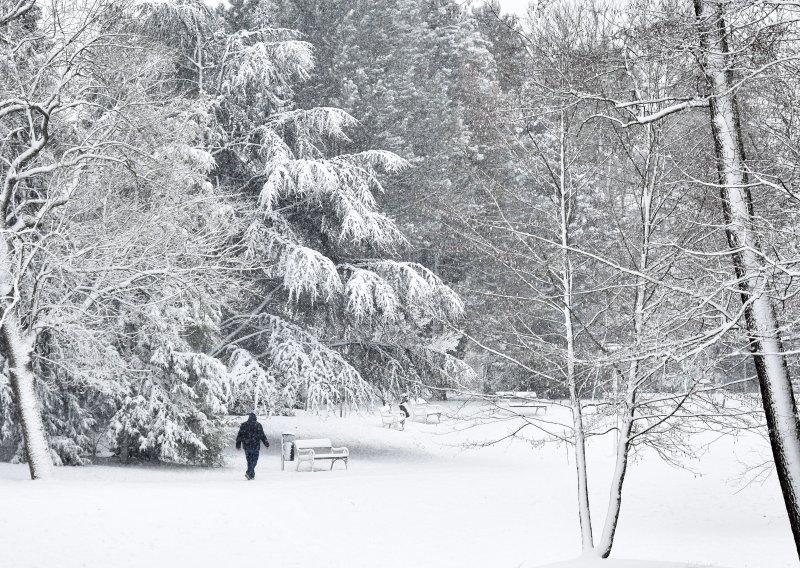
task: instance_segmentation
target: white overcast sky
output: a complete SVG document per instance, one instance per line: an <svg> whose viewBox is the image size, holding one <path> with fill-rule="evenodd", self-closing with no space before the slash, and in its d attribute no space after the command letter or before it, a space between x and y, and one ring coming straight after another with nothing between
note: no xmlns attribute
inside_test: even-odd
<svg viewBox="0 0 800 568"><path fill-rule="evenodd" d="M528 3L529 5L529 0L500 0L500 4L503 9L508 12L517 14L524 15L527 9Z"/></svg>

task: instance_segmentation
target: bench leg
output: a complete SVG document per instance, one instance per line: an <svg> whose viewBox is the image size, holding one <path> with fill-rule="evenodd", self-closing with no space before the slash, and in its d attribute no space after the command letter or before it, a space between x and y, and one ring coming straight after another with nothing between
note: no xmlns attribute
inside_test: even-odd
<svg viewBox="0 0 800 568"><path fill-rule="evenodd" d="M348 458L346 457L339 457L331 459L330 471L331 470L332 470L335 463L340 460L344 462L347 470L348 468Z"/></svg>

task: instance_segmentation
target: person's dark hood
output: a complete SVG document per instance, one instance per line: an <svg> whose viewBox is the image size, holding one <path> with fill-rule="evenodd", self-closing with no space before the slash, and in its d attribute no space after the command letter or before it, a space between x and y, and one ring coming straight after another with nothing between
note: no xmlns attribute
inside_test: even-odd
<svg viewBox="0 0 800 568"><path fill-rule="evenodd" d="M255 423L257 420L256 414L254 413L250 413L248 418L248 422L251 423Z"/></svg>

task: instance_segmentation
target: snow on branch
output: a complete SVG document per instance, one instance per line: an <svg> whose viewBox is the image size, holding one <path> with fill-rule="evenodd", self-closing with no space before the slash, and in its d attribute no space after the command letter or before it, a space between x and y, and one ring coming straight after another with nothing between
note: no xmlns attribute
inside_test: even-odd
<svg viewBox="0 0 800 568"><path fill-rule="evenodd" d="M181 43L189 39L194 40L198 34L207 34L213 23L213 11L204 3L197 0L138 0L133 4L134 18L141 32L164 41L171 42L177 39Z"/></svg>
<svg viewBox="0 0 800 568"><path fill-rule="evenodd" d="M167 146L163 146L155 150L154 155L155 159L161 161L179 162L186 167L191 170L197 171L203 175L210 173L216 166L216 162L211 153L203 149L190 146L186 144L174 144Z"/></svg>
<svg viewBox="0 0 800 568"><path fill-rule="evenodd" d="M253 219L245 231L246 257L250 260L264 258L270 261L268 272L274 276L280 277L283 273L283 260L286 249L300 245L300 239L291 223L281 215L267 212L263 217Z"/></svg>
<svg viewBox="0 0 800 568"><path fill-rule="evenodd" d="M33 9L36 3L36 0L16 0L16 1L3 7L0 13L0 25L4 25L13 20L20 18L28 12Z"/></svg>
<svg viewBox="0 0 800 568"><path fill-rule="evenodd" d="M325 136L344 141L350 141L345 131L358 125L358 121L344 110L332 107L316 107L311 109L299 109L278 113L270 117L268 124L273 128L284 130L291 128L294 137L299 140L312 140Z"/></svg>
<svg viewBox="0 0 800 568"><path fill-rule="evenodd" d="M273 93L280 88L290 91L290 81L307 81L314 66L314 59L311 45L306 42L294 40L271 42L260 41L250 45L243 44L241 35L233 35L229 40L229 49L232 53L230 60L223 69L221 77L221 89L223 93L234 94L245 99L248 93ZM281 101L272 101L279 104Z"/></svg>
<svg viewBox="0 0 800 568"><path fill-rule="evenodd" d="M373 192L384 191L377 177L377 168L382 168L386 171L396 171L406 165L402 159L389 152L366 152L357 154L340 156L330 159L301 159L275 160L266 168L267 179L259 196L259 205L268 213L273 212L282 199L293 199L299 207L332 210L339 223L330 226L330 233L339 240L361 246L370 245L387 251L406 242L404 236L389 217L377 211ZM276 151L275 156L287 154Z"/></svg>
<svg viewBox="0 0 800 568"><path fill-rule="evenodd" d="M286 141L282 135L271 126L267 125L258 126L254 131L255 137L258 145L257 152L266 165L264 169L264 175L269 177L273 168L279 167L283 167L284 163L294 159L297 157L295 153Z"/></svg>
<svg viewBox="0 0 800 568"><path fill-rule="evenodd" d="M326 302L342 291L343 286L335 265L332 261L317 251L303 246L294 246L286 250L283 259L283 284L288 291L291 300L297 301L303 296L309 296L312 302L321 297Z"/></svg>
<svg viewBox="0 0 800 568"><path fill-rule="evenodd" d="M268 371L279 379L283 386L283 394L287 402L291 404L304 396L308 409L313 410L330 407L346 399L356 405L368 402L372 397L372 389L355 368L337 352L324 345L314 336L298 327L272 315L266 315L261 318L267 327L268 338L266 356L269 362Z"/></svg>
<svg viewBox="0 0 800 568"><path fill-rule="evenodd" d="M343 215L339 237L341 241L348 241L358 245L372 245L385 250L389 250L397 244L406 242L403 235L392 220L384 214L368 210L360 210L358 206L347 207L353 203L342 200Z"/></svg>
<svg viewBox="0 0 800 568"><path fill-rule="evenodd" d="M331 160L344 163L364 169L382 171L386 173L396 173L408 167L409 165L408 161L402 158L395 153L383 150L368 150L357 153L351 154L342 154Z"/></svg>
<svg viewBox="0 0 800 568"><path fill-rule="evenodd" d="M242 414L251 412L264 413L269 413L275 410L279 404L279 394L276 379L262 367L251 353L244 349L238 348L231 354L228 365L228 372L229 376L227 398L229 411Z"/></svg>
<svg viewBox="0 0 800 568"><path fill-rule="evenodd" d="M615 109L625 113L630 119L622 119L602 113L594 115L590 118L601 118L611 120L624 128L656 122L668 116L695 108L709 107L711 97L695 97L683 99L667 99L656 101L650 100L618 101L608 97L574 92L573 95L579 98L599 101L608 103ZM657 103L669 102L669 100L677 101L652 112L644 114L639 111L640 107L650 108Z"/></svg>
<svg viewBox="0 0 800 568"><path fill-rule="evenodd" d="M428 343L412 347L409 351L416 367L426 368L426 377L438 377L438 385L432 385L429 378L426 386L457 386L461 388L474 388L477 379L477 375L472 367L461 359L448 353L456 348L461 336L457 334L451 333L430 340Z"/></svg>
<svg viewBox="0 0 800 568"><path fill-rule="evenodd" d="M374 319L389 323L397 321L401 316L401 303L395 291L389 283L375 272L364 269L356 269L347 281L345 288L345 295L347 299L346 309L352 314L357 322Z"/></svg>
<svg viewBox="0 0 800 568"><path fill-rule="evenodd" d="M455 292L441 281L433 272L418 263L379 260L365 262L359 267L368 269L381 276L396 292L402 303L412 314L417 322L421 323L432 318L444 321L453 321L463 316L464 307L463 302Z"/></svg>

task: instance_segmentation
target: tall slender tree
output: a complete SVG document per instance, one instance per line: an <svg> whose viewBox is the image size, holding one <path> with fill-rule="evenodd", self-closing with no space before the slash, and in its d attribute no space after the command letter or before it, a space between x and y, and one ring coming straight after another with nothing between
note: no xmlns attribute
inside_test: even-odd
<svg viewBox="0 0 800 568"><path fill-rule="evenodd" d="M710 102L710 115L726 234L743 306L748 342L760 387L773 455L795 543L800 556L800 423L787 363L785 358L780 328L771 299L772 287L755 224L751 182L746 157L732 57L731 31L727 23L727 9L732 3L725 0L693 0L700 36L701 57L699 61L705 76Z"/></svg>

